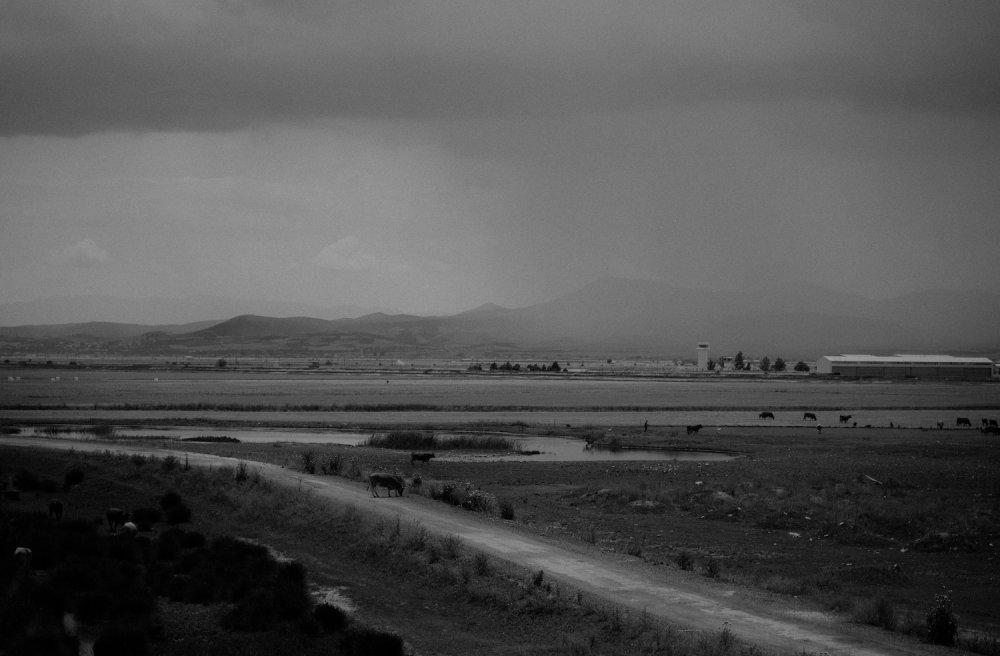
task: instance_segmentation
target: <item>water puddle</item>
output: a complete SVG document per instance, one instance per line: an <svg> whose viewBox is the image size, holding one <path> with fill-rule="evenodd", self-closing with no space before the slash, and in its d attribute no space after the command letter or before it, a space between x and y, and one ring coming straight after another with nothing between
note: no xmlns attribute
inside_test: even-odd
<svg viewBox="0 0 1000 656"><path fill-rule="evenodd" d="M724 461L739 457L732 454L715 452L659 449L625 448L618 449L590 448L580 439L548 436L518 436L512 438L519 448L517 452L467 452L460 450L440 450L434 458L438 461L482 462L568 462L591 461ZM208 429L193 427L142 428L116 427L113 434L119 438L127 437L176 441L193 439L232 438L244 443L285 443L350 446L362 446L372 433L238 429ZM68 425L57 432L45 427L23 427L18 436L25 437L95 440L110 435L98 435L83 427L73 431ZM447 440L449 433L438 433L439 437ZM466 432L462 437L471 437Z"/></svg>

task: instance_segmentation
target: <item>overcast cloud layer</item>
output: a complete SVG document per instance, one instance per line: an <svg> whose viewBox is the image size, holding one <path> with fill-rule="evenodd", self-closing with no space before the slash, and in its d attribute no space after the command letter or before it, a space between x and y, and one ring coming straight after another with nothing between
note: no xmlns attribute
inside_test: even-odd
<svg viewBox="0 0 1000 656"><path fill-rule="evenodd" d="M177 296L196 294L392 307L414 312L455 312L489 301L512 306L541 301L607 275L657 280L685 286L743 290L800 280L874 297L940 287L1000 290L1000 2L807 2L407 1L7 0L0 10L0 302L60 295Z"/></svg>

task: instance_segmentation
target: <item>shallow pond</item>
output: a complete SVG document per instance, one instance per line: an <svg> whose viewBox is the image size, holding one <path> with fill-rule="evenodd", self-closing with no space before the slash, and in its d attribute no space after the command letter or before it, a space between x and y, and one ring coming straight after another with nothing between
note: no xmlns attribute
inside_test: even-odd
<svg viewBox="0 0 1000 656"><path fill-rule="evenodd" d="M468 452L461 450L440 450L435 459L439 461L511 461L534 462L611 461L723 461L738 457L731 454L715 452L656 449L617 449L588 448L584 442L578 439L548 436L511 437L520 448L520 452ZM115 436L170 440L226 436L244 443L270 443L331 444L360 447L372 433L230 429L207 429L194 427L142 428L117 427ZM91 440L100 439L91 432L83 430L52 433L41 427L21 428L20 437L29 437ZM448 433L438 433L440 437L447 439Z"/></svg>

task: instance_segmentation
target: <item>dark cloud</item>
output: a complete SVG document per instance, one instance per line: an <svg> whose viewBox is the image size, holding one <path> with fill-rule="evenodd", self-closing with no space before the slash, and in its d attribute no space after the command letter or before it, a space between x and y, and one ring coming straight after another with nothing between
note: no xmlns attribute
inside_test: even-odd
<svg viewBox="0 0 1000 656"><path fill-rule="evenodd" d="M560 2L358 2L195 0L166 3L114 0L92 2L12 0L0 6L0 134L85 134L90 132L168 130L223 131L270 123L298 123L344 116L442 118L521 114L541 115L719 100L833 99L868 111L912 110L1000 115L1000 4L989 2L937 3L732 3Z"/></svg>

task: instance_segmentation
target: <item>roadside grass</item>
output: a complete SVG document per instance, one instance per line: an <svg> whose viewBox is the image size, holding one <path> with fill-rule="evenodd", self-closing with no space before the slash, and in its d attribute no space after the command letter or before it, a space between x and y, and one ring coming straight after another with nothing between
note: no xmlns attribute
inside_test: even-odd
<svg viewBox="0 0 1000 656"><path fill-rule="evenodd" d="M567 654L676 654L732 656L764 656L765 652L738 642L724 626L719 632L690 633L654 621L644 614L627 612L560 585L540 571L528 572L469 550L455 536L433 536L420 524L370 517L351 506L334 507L303 490L273 484L263 477L238 477L239 467L194 468L164 467L162 459L125 457L108 452L91 454L0 448L0 473L13 470L82 471L82 480L64 495L68 519L104 532L101 510L111 504L127 508L155 506L165 490L183 489L183 501L193 509L191 529L156 529L156 543L182 550L198 545L219 545L221 560L205 564L216 569L237 551L261 554L257 548L232 541L229 535L260 539L265 543L309 549L346 570L369 572L367 590L377 598L380 590L395 601L436 591L433 627L455 622L450 650L431 649L443 653L467 653L475 648L482 653ZM379 628L357 622L345 635L353 643L316 641L310 630L278 627L256 639L247 640L232 631L212 634L215 640L236 640L244 654L267 653L279 634L300 653L353 653L403 653L401 634L415 642L434 641L441 631L435 628L420 636L423 619L410 617L416 609L412 603L404 615L391 610L377 618ZM272 612L275 601L254 595L222 614L224 629L246 629L256 625L261 612ZM5 516L42 507L47 497L26 494L23 500L3 506ZM294 581L307 577L302 566L277 566L278 578ZM153 643L149 653L169 655L182 653L168 640ZM462 644L463 627L474 618L481 630ZM178 595L174 574L160 579ZM319 615L337 625L336 611L324 610ZM517 636L501 627L518 626ZM442 610L454 604L454 613Z"/></svg>

